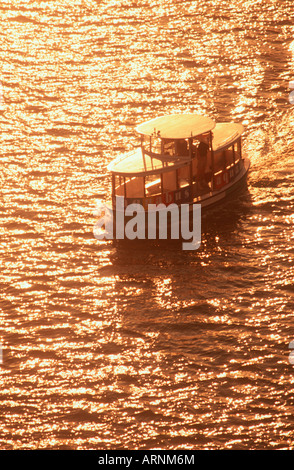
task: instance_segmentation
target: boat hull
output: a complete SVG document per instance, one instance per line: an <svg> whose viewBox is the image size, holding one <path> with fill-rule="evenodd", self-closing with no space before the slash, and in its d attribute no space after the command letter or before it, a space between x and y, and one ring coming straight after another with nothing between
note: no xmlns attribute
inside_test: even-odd
<svg viewBox="0 0 294 470"><path fill-rule="evenodd" d="M200 201L192 202L201 204L201 209L204 210L210 209L236 196L241 192L245 190L247 186L247 180L248 172L250 167L250 163L249 159L243 159L243 166L240 172L233 181L226 185L218 191L211 192L211 193L202 197Z"/></svg>

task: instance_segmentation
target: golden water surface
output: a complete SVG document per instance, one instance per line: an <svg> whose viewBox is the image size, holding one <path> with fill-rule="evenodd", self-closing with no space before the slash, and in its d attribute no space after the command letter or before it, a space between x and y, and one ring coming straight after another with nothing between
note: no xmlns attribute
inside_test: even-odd
<svg viewBox="0 0 294 470"><path fill-rule="evenodd" d="M0 341L4 349L0 371L0 449L251 449L290 449L294 447L294 368L289 362L289 342L294 338L293 317L294 272L293 263L293 201L294 109L289 102L289 80L294 79L293 0L168 0L164 1L142 0L47 0L0 0L1 35L0 39L2 96L0 120L1 171L0 238ZM93 234L95 202L109 193L110 181L106 168L111 159L137 144L134 127L147 119L172 112L199 112L219 120L242 122L246 127L243 152L252 160L247 193L203 221L202 245L198 251L183 251L176 244L118 246L96 240Z"/></svg>

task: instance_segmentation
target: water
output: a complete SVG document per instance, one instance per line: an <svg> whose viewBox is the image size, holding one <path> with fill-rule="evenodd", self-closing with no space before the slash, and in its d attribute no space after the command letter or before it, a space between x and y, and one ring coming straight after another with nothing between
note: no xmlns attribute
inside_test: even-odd
<svg viewBox="0 0 294 470"><path fill-rule="evenodd" d="M294 339L293 318L293 199L294 110L288 99L290 80L294 78L293 5L292 0L199 1L105 0L46 1L0 0L3 109L0 115L1 137L1 224L0 253L1 317L0 340L4 350L0 368L0 449L293 449L294 369L289 360L289 342ZM119 246L95 240L93 233L95 202L109 193L110 180L105 167L110 160L137 143L133 128L144 120L170 112L201 112L219 120L233 120L245 124L244 153L252 159L247 193L204 221L201 249L183 252L177 244Z"/></svg>

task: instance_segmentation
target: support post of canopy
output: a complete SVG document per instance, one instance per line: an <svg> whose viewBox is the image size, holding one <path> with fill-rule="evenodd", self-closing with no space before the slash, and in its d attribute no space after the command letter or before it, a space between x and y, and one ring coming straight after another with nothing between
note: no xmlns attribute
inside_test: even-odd
<svg viewBox="0 0 294 470"><path fill-rule="evenodd" d="M112 197L115 197L115 175L116 174L112 173Z"/></svg>
<svg viewBox="0 0 294 470"><path fill-rule="evenodd" d="M127 178L123 177L124 192L124 197L126 200L126 179Z"/></svg>
<svg viewBox="0 0 294 470"><path fill-rule="evenodd" d="M212 133L210 130L209 135L210 139L211 157L211 166L212 172L211 187L212 192L214 189L214 154L212 144Z"/></svg>
<svg viewBox="0 0 294 470"><path fill-rule="evenodd" d="M176 189L178 190L180 188L180 184L179 173L178 169L176 169Z"/></svg>
<svg viewBox="0 0 294 470"><path fill-rule="evenodd" d="M143 164L146 172L146 161L145 156L144 141L144 137L145 136L141 135L141 149L143 161Z"/></svg>
<svg viewBox="0 0 294 470"><path fill-rule="evenodd" d="M192 192L193 176L192 166L193 152L193 138L190 138L189 141L189 155L190 159L189 168L189 184L191 188L191 194L192 196Z"/></svg>

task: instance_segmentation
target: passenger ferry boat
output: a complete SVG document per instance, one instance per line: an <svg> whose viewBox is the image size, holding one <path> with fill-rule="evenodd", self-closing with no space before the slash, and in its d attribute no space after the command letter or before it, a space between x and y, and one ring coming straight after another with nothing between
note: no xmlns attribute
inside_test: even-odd
<svg viewBox="0 0 294 470"><path fill-rule="evenodd" d="M155 118L138 126L136 130L140 137L140 146L134 150L120 156L111 162L108 167L112 177L112 204L111 211L115 216L131 204L139 204L143 207L146 214L150 205L188 205L191 212L195 204L201 204L201 210L211 208L215 206L242 189L245 185L250 164L249 159L243 158L241 150L241 136L244 131L243 124L225 122L217 123L211 118L195 114L172 114ZM123 198L124 207L116 204Z"/></svg>
<svg viewBox="0 0 294 470"><path fill-rule="evenodd" d="M242 124L222 122L217 123L209 117L193 114L174 114L158 117L140 125L135 129L141 138L141 144L138 148L115 159L108 167L112 175L112 192L113 208L115 209L116 196L124 196L126 205L137 202L147 208L148 204L165 204L200 203L203 208L210 207L220 202L244 185L250 164L249 160L242 157L241 148L241 138L244 128Z"/></svg>

